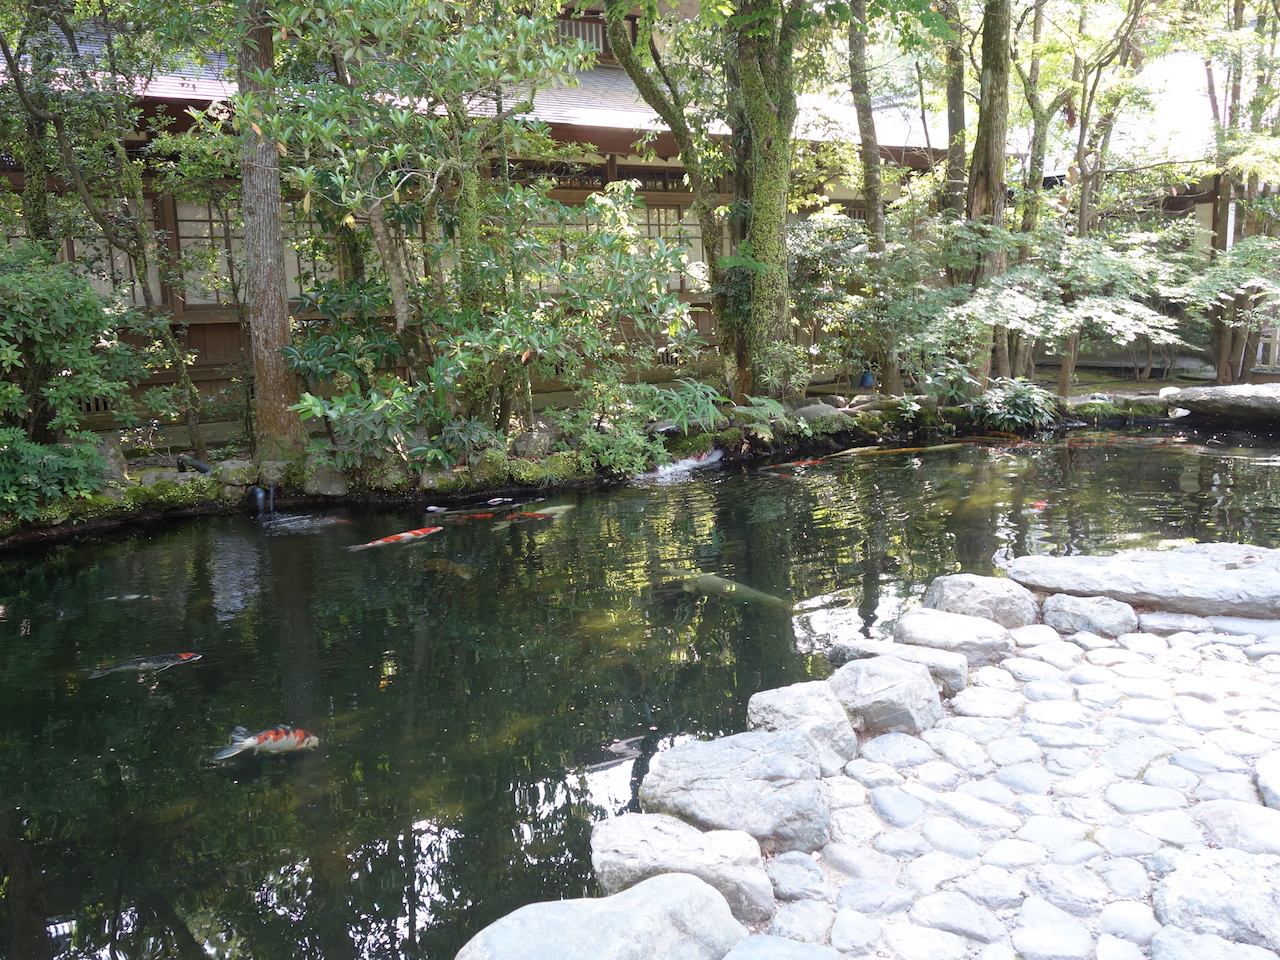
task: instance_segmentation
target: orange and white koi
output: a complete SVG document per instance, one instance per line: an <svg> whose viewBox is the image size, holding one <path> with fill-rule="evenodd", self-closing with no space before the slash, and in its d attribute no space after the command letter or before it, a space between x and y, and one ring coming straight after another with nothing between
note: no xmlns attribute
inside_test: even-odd
<svg viewBox="0 0 1280 960"><path fill-rule="evenodd" d="M277 754L315 748L319 743L319 738L300 728L284 725L247 736L244 727L237 727L233 732L233 743L214 755L213 760L224 760L244 752Z"/></svg>
<svg viewBox="0 0 1280 960"><path fill-rule="evenodd" d="M430 527L411 530L373 541L347 547L349 551L358 551L381 546L410 542L438 532L445 528L439 526Z"/></svg>

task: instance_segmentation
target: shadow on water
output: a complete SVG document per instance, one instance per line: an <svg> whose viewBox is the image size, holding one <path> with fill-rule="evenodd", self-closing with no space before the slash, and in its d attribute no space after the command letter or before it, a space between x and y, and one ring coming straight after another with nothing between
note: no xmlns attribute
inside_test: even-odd
<svg viewBox="0 0 1280 960"><path fill-rule="evenodd" d="M638 807L638 786L653 759L676 740L744 730L752 692L827 675L823 651L834 630L880 635L935 575L963 570L988 574L1007 556L1111 551L1189 537L1280 546L1280 444L1109 434L1057 443L966 444L942 453L843 458L635 486L588 498L550 497L551 513L505 507L431 516L445 530L416 542L351 553L345 548L424 525L424 512L348 512L203 519L0 556L0 866L4 873L0 952L9 957L144 957L450 958L477 929L529 901L596 894L589 863L590 822ZM295 724L320 736L320 747L304 754L211 760L236 725L258 730ZM91 669L137 657L198 651L200 661L89 678ZM778 601L739 603L718 578L747 586Z"/></svg>

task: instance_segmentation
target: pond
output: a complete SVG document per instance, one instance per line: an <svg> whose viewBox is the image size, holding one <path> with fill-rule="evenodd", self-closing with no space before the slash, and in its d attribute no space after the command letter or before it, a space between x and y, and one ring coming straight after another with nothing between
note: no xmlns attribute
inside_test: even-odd
<svg viewBox="0 0 1280 960"><path fill-rule="evenodd" d="M0 950L7 957L110 957L449 958L482 926L530 901L595 894L588 849L591 821L627 810L652 756L679 739L742 731L751 693L828 674L822 652L830 629L880 631L940 573L988 571L1015 554L1105 552L1187 538L1280 546L1280 442L1131 431L1040 443L960 443L949 449L851 455L754 469L667 475L596 495L550 494L543 503L482 505L466 513L330 510L264 520L235 515L130 529L49 548L0 554L0 862L5 870ZM319 747L303 753L212 759L239 725L253 732L291 723L319 736ZM719 574L798 607L705 593L679 569ZM165 669L125 669L90 678L93 667L184 651L201 655ZM431 523L444 529L413 542L352 552L347 547Z"/></svg>

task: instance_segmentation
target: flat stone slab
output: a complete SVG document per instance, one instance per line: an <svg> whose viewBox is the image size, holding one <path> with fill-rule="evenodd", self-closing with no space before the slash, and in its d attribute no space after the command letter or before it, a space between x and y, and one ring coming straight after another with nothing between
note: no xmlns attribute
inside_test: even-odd
<svg viewBox="0 0 1280 960"><path fill-rule="evenodd" d="M1280 384L1242 384L1238 385L1194 387L1183 389L1169 396L1170 402L1199 416L1251 422L1280 422Z"/></svg>
<svg viewBox="0 0 1280 960"><path fill-rule="evenodd" d="M1262 619L1233 616L1223 616L1219 617L1210 617L1208 621L1213 629L1222 633L1240 635L1252 635L1257 637L1261 640L1274 637L1280 637L1280 619Z"/></svg>
<svg viewBox="0 0 1280 960"><path fill-rule="evenodd" d="M724 896L736 918L744 922L770 920L776 907L772 882L764 867L758 842L745 832L736 830L702 831L676 818L661 814L629 814L596 822L592 829L591 852L593 872L607 896L615 894L654 876L671 873L689 873L710 884Z"/></svg>
<svg viewBox="0 0 1280 960"><path fill-rule="evenodd" d="M1039 606L1033 594L1024 587L1006 578L987 577L970 574L956 574L936 578L926 592L922 602L923 607L988 619L1010 630L1036 624Z"/></svg>
<svg viewBox="0 0 1280 960"><path fill-rule="evenodd" d="M645 812L666 813L705 829L742 829L758 840L764 852L819 849L830 840L831 812L819 774L819 746L806 732L796 730L777 732L752 731L710 741L695 741L677 745L660 757L643 781L640 798Z"/></svg>
<svg viewBox="0 0 1280 960"><path fill-rule="evenodd" d="M1167 551L1138 551L1106 557L1064 557L1028 556L1008 562L1008 576L1031 589L1080 596L1103 596L1129 603L1150 606L1162 610L1205 617L1221 616L1272 619L1280 608L1280 551L1243 544L1189 544Z"/></svg>
<svg viewBox="0 0 1280 960"><path fill-rule="evenodd" d="M686 873L654 877L611 897L575 899L528 904L479 931L456 955L456 960L648 960L658 956L674 960L719 960L749 934L746 928L733 918L725 900L712 886Z"/></svg>
<svg viewBox="0 0 1280 960"><path fill-rule="evenodd" d="M963 654L903 643L859 639L835 643L826 655L833 666L840 666L852 660L883 656L893 656L905 661L924 665L940 686L944 696L950 697L964 689L968 681L969 661Z"/></svg>
<svg viewBox="0 0 1280 960"><path fill-rule="evenodd" d="M1016 645L1012 636L1004 627L983 618L925 607L910 611L902 616L895 627L894 640L899 643L912 644L964 654L972 667L998 663L1002 660L1016 655Z"/></svg>

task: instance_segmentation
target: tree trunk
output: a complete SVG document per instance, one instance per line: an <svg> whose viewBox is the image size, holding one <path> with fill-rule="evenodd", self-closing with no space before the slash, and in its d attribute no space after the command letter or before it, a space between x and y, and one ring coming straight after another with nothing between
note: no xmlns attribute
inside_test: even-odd
<svg viewBox="0 0 1280 960"><path fill-rule="evenodd" d="M1064 398L1070 397L1081 337L1078 331L1068 339L1063 352L1058 389L1058 395Z"/></svg>
<svg viewBox="0 0 1280 960"><path fill-rule="evenodd" d="M751 134L752 185L747 239L755 261L751 294L751 312L744 341L755 370L754 379L759 379L760 357L770 343L786 340L789 326L786 224L791 174L791 141L797 109L792 58L793 31L787 23L785 11L771 33L764 37L757 18L769 13L779 16L770 6L758 11L749 3L742 6L741 13L747 25L738 34L738 65L744 115Z"/></svg>
<svg viewBox="0 0 1280 960"><path fill-rule="evenodd" d="M874 252L883 252L885 244L885 223L880 154L869 87L866 47L868 30L866 0L852 0L849 34L849 62L850 86L855 108L859 133L859 148L862 170L862 190L866 207L866 219L870 249Z"/></svg>
<svg viewBox="0 0 1280 960"><path fill-rule="evenodd" d="M290 320L284 262L280 175L276 145L251 129L246 130L242 153L242 178L245 263L244 282L254 374L256 453L263 460L293 460L303 455L307 437L297 414L288 408L298 398L297 384L280 351L290 343ZM239 45L239 81L242 92L260 96L269 93L256 75L258 71L270 72L274 63L273 30L266 22L260 4L247 10Z"/></svg>
<svg viewBox="0 0 1280 960"><path fill-rule="evenodd" d="M386 220L382 200L374 200L369 206L368 217L373 244L387 277L393 311L396 336L405 351L405 358L411 383L417 379L416 372L422 351L420 339L415 333L413 325L415 312L409 293L406 267L401 245Z"/></svg>
<svg viewBox="0 0 1280 960"><path fill-rule="evenodd" d="M1008 105L1010 0L986 0L983 19L982 57L980 77L980 109L967 196L967 214L970 219L988 225L994 230L1001 228L1004 213L1006 189L1004 163L1007 146ZM974 372L983 390L990 375L993 345L996 339L1005 336L1005 329L986 327L975 358ZM1005 254L1002 246L996 244L973 269L972 281L975 286L1005 270Z"/></svg>
<svg viewBox="0 0 1280 960"><path fill-rule="evenodd" d="M962 28L956 3L949 0L940 8L953 34L946 42L946 109L948 134L946 168L946 183L941 202L942 208L957 217L963 214L965 201L965 170L967 155L965 110L965 54Z"/></svg>

